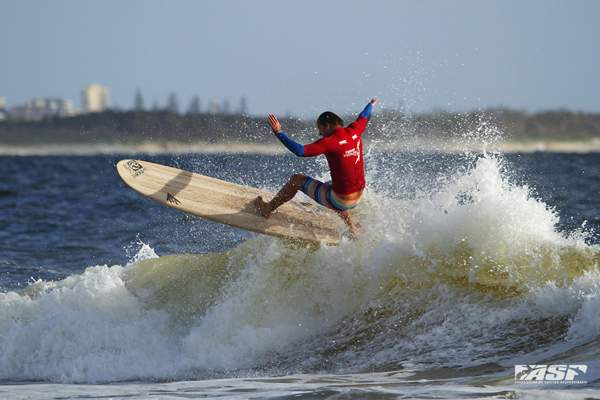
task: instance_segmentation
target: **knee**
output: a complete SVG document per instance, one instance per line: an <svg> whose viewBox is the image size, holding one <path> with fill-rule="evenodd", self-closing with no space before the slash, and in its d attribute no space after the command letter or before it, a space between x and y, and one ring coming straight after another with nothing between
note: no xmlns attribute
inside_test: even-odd
<svg viewBox="0 0 600 400"><path fill-rule="evenodd" d="M300 188L303 182L306 177L306 175L302 174L294 174L290 179L290 183L292 183L294 187Z"/></svg>

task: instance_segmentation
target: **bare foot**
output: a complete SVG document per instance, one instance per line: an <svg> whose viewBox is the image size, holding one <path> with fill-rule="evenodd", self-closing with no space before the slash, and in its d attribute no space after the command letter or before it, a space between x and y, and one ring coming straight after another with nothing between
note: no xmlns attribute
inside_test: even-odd
<svg viewBox="0 0 600 400"><path fill-rule="evenodd" d="M266 218L270 218L272 215L272 213L269 207L269 204L265 202L261 196L258 196L254 201L254 206L261 215Z"/></svg>
<svg viewBox="0 0 600 400"><path fill-rule="evenodd" d="M351 240L355 241L359 240L360 236L367 231L362 227L358 226L353 230L350 229L345 232L344 235L345 236Z"/></svg>

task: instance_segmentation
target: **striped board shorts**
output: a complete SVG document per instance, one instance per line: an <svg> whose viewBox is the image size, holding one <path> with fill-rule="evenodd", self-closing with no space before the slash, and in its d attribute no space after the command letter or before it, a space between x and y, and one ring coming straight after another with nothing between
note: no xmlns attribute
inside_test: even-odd
<svg viewBox="0 0 600 400"><path fill-rule="evenodd" d="M305 177L302 183L301 191L318 203L331 209L340 212L350 210L356 207L360 201L361 197L351 200L345 200L338 197L333 191L331 182L324 183L309 177Z"/></svg>

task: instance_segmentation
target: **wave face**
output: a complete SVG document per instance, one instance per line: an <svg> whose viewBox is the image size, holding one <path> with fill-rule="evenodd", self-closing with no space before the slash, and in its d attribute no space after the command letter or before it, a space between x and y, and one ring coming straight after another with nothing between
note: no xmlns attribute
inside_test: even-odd
<svg viewBox="0 0 600 400"><path fill-rule="evenodd" d="M564 354L581 359L592 357L594 340L600 336L598 246L589 239L593 234L583 228L565 229L556 210L538 198L533 189L517 181L503 156L468 154L460 165L450 163L439 173L421 171L414 157L411 167L391 154L371 154L370 179L374 183L355 214L367 231L360 240L333 247L313 245L255 235L227 250L202 254L177 254L158 257L151 245L141 243L130 262L119 265L97 265L59 280L36 280L23 290L0 293L0 377L5 380L44 380L66 382L100 382L185 379L301 373L350 373L412 369L435 370L450 367L512 366L519 360Z"/></svg>

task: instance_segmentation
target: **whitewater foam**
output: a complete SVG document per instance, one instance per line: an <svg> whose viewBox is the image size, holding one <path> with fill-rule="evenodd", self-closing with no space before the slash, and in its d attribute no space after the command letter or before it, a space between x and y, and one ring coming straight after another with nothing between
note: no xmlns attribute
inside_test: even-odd
<svg viewBox="0 0 600 400"><path fill-rule="evenodd" d="M598 246L586 244L584 232L560 233L557 213L535 197L527 186L512 183L500 156L484 155L472 160L466 167L423 183L423 190L389 196L370 189L356 215L368 229L359 242L345 242L337 247L319 246L257 236L223 253L196 255L173 255L158 258L153 249L143 243L126 266L96 266L58 282L37 281L21 292L0 293L0 378L13 380L34 379L74 382L120 381L138 379L179 379L229 374L233 376L303 372L358 372L432 366L463 366L506 362L566 343L580 344L600 336L600 317L598 313ZM396 182L399 188L419 188L418 183ZM407 174L403 179L416 180L418 174Z"/></svg>
<svg viewBox="0 0 600 400"><path fill-rule="evenodd" d="M60 282L52 283L39 282L32 285L20 295L10 293L1 295L3 312L0 324L0 334L2 338L2 351L0 355L0 375L5 379L34 379L87 382L129 380L141 376L155 375L157 369L153 366L157 359L169 360L171 341L167 329L168 314L160 312L143 310L138 301L125 287L122 280L123 269L118 266L98 266L89 268L81 275L74 275Z"/></svg>

